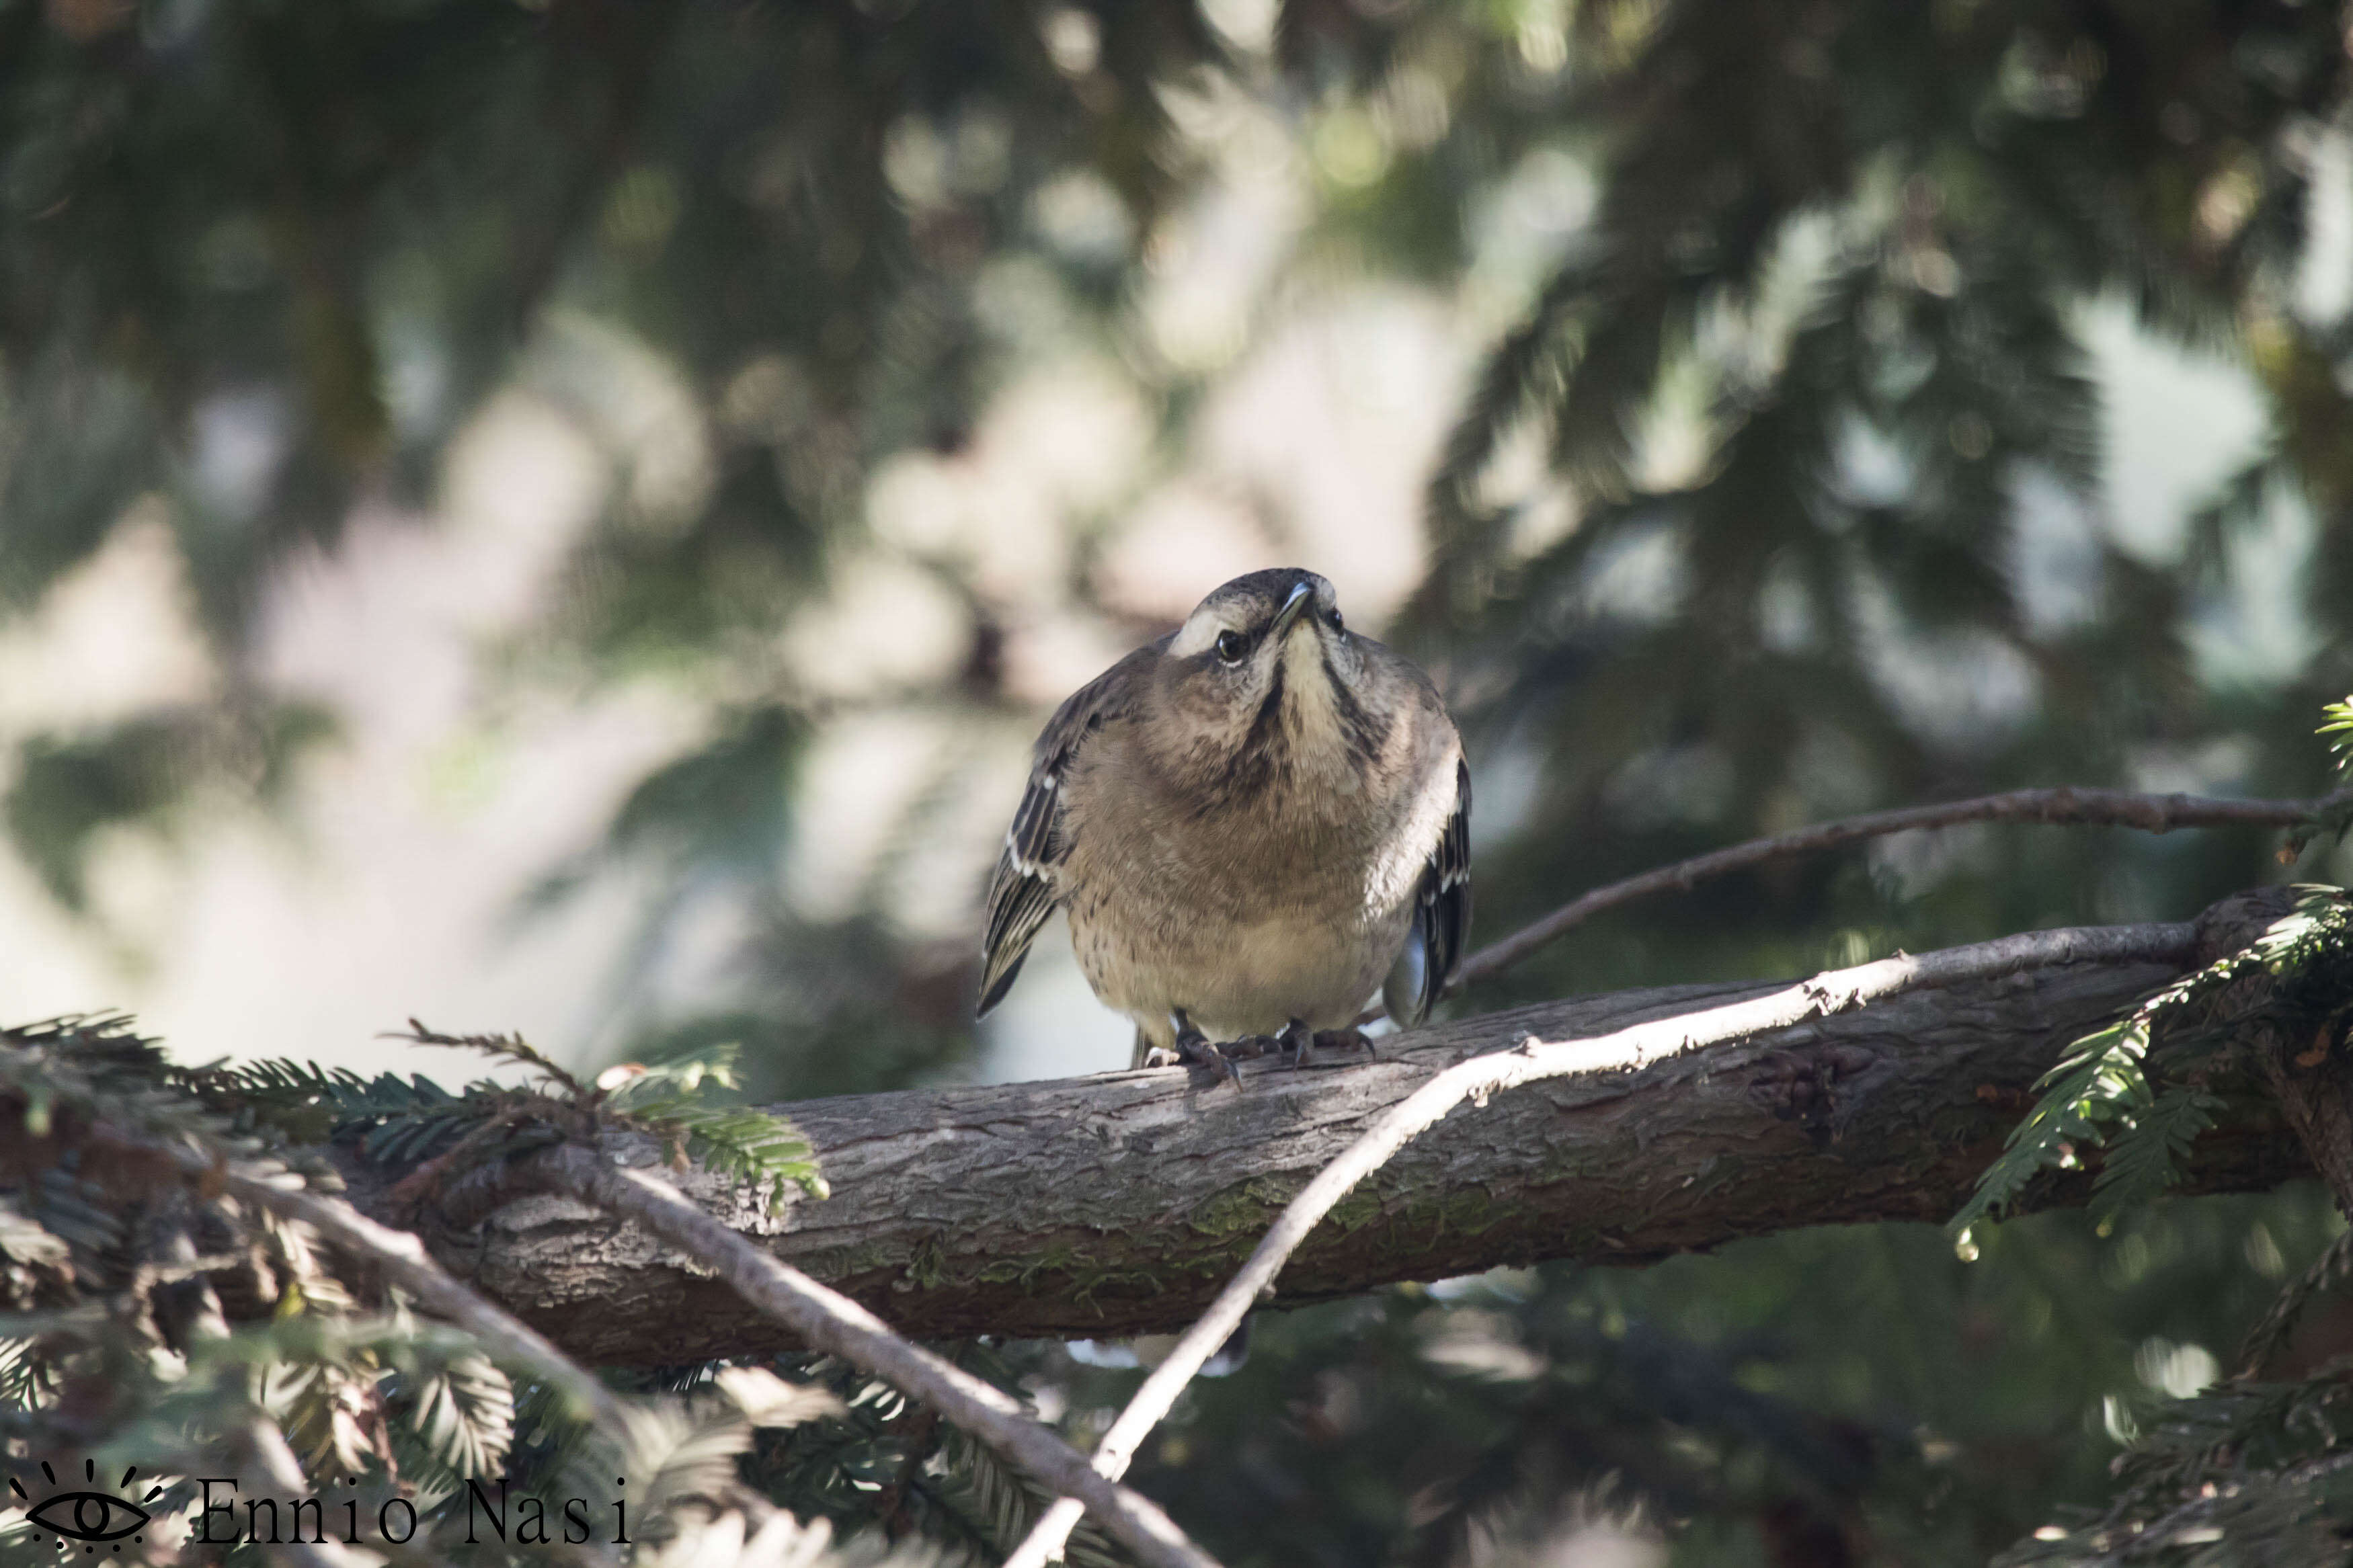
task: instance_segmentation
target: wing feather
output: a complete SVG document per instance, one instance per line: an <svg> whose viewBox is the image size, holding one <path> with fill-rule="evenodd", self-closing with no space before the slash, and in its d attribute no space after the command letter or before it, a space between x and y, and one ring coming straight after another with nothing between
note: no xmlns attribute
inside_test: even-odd
<svg viewBox="0 0 2353 1568"><path fill-rule="evenodd" d="M1384 997L1389 1011L1401 1026L1418 1025L1445 989L1466 949L1472 910L1469 828L1472 792L1467 763L1458 760L1456 774L1457 799L1423 871L1408 951L1419 962L1401 964Z"/></svg>
<svg viewBox="0 0 2353 1568"><path fill-rule="evenodd" d="M1105 723L1124 716L1134 673L1154 648L1145 648L1126 658L1068 699L1045 727L1035 747L1028 785L1008 830L987 892L983 950L984 973L976 1016L985 1016L1008 992L1038 932L1061 899L1060 870L1069 854L1064 785L1075 759L1088 742Z"/></svg>

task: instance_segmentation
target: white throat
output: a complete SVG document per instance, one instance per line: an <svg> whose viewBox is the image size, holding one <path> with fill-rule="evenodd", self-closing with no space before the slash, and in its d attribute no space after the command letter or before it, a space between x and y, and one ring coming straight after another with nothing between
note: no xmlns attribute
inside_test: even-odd
<svg viewBox="0 0 2353 1568"><path fill-rule="evenodd" d="M1329 671L1325 668L1320 637L1312 628L1294 627L1281 651L1284 697L1282 719L1289 734L1295 769L1305 781L1342 795L1354 795L1363 784L1354 759Z"/></svg>

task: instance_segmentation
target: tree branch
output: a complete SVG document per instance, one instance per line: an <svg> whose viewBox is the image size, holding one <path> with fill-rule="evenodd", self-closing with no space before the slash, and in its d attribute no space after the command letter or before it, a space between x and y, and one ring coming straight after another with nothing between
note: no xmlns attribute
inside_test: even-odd
<svg viewBox="0 0 2353 1568"><path fill-rule="evenodd" d="M563 1143L510 1165L512 1180L551 1189L639 1224L725 1279L743 1298L807 1342L843 1356L930 1405L1042 1482L1079 1500L1149 1568L1219 1568L1155 1504L1101 1477L1082 1458L1000 1390L900 1338L869 1310L762 1251L654 1174L617 1166L597 1152ZM383 1226L342 1202L232 1164L218 1165L201 1152L113 1133L111 1142L165 1157L190 1175L216 1182L240 1201L306 1225L343 1250L362 1258L433 1313L469 1331L492 1356L533 1369L616 1436L629 1429L620 1401L541 1336L453 1279L432 1258L416 1236ZM247 1442L275 1479L283 1439L257 1426ZM410 1204L414 1189L406 1181L379 1194L396 1209ZM307 1568L342 1568L340 1555L297 1554Z"/></svg>
<svg viewBox="0 0 2353 1568"><path fill-rule="evenodd" d="M1522 1040L1514 1048L1472 1058L1442 1071L1381 1117L1293 1199L1237 1274L1140 1387L1098 1445L1093 1468L1109 1479L1123 1476L1137 1447L1171 1408L1179 1394L1239 1325L1261 1292L1270 1293L1287 1260L1348 1193L1466 1100L1481 1103L1498 1091L1566 1075L1635 1068L1704 1047L1841 1014L1902 993L1971 981L1993 981L2027 970L2095 962L2187 964L2198 949L2198 930L2185 923L2035 931L1917 957L1901 955L1825 973L1771 994L1685 1016L1636 1025L1597 1039ZM1004 1568L1040 1568L1057 1558L1083 1509L1067 1497L1048 1510Z"/></svg>
<svg viewBox="0 0 2353 1568"><path fill-rule="evenodd" d="M1960 1204L2063 1048L2183 971L2185 963L2100 960L1957 983L1645 1065L1553 1080L1437 1125L1347 1197L1292 1258L1280 1280L1282 1305L1549 1258L1636 1262L1803 1225L1893 1219L1941 1221ZM1779 985L1722 984L1630 992L1522 1008L1397 1036L1376 1061L1285 1071L1270 1062L1243 1063L1244 1092L1170 1068L1055 1081L839 1098L780 1108L812 1140L835 1195L776 1214L706 1172L679 1178L691 1197L769 1254L869 1307L911 1338L1119 1334L1179 1331L1206 1308L1293 1195L1387 1112L1451 1066L1524 1039L1583 1040L1781 990ZM647 1230L563 1196L529 1191L495 1164L455 1179L426 1217L434 1251L476 1288L590 1364L664 1363L785 1348L795 1336ZM2199 1142L2186 1170L2190 1191L2264 1189L2311 1169L2274 1111L2250 1103ZM346 1149L337 1152L356 1205L386 1213L386 1180ZM2084 1201L2091 1173L2050 1173L2028 1191L2029 1207ZM648 1165L661 1159L650 1141L616 1138L608 1152Z"/></svg>
<svg viewBox="0 0 2353 1568"><path fill-rule="evenodd" d="M1592 916L1662 891L1688 891L1698 883L1767 862L1899 833L1983 822L2123 826L2159 834L2188 826L2292 826L2318 821L2327 812L2353 804L2353 789L2307 800L2230 799L2063 786L2019 791L1870 814L1812 826L1714 851L1590 890L1514 933L1472 952L1459 967L1448 993L1504 972Z"/></svg>
<svg viewBox="0 0 2353 1568"><path fill-rule="evenodd" d="M574 1412L589 1417L617 1436L627 1430L625 1406L594 1376L569 1359L547 1339L452 1278L413 1234L382 1224L338 1199L307 1191L293 1175L262 1175L234 1163L218 1163L203 1152L101 1127L93 1130L92 1138L164 1158L201 1183L215 1183L240 1202L307 1225L341 1250L364 1261L427 1311L470 1332L491 1358L527 1369L564 1394Z"/></svg>
<svg viewBox="0 0 2353 1568"><path fill-rule="evenodd" d="M1216 1561L1196 1545L1156 1505L1108 1479L1001 1390L902 1339L866 1309L780 1262L690 1201L667 1182L643 1170L624 1168L592 1152L569 1143L541 1152L522 1162L520 1175L638 1224L710 1268L758 1310L791 1329L805 1342L841 1356L934 1408L1046 1485L1071 1493L1149 1568L1218 1568Z"/></svg>

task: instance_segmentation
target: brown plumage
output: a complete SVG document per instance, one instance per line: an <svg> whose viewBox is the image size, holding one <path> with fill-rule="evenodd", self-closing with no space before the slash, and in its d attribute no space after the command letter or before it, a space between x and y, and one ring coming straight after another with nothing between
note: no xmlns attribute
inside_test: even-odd
<svg viewBox="0 0 2353 1568"><path fill-rule="evenodd" d="M1435 690L1418 668L1381 644L1346 630L1331 584L1314 574L1286 568L1241 576L1209 595L1178 631L1133 653L1065 701L1038 740L1030 779L988 890L981 1013L1003 998L1047 914L1066 907L1082 968L1100 999L1136 1021L1138 1061L1155 1048L1198 1055L1187 1024L1214 1040L1277 1035L1303 1048L1309 1031L1345 1028L1386 977L1389 1012L1407 1024L1421 1018L1464 949L1470 913L1467 826L1471 791L1458 736Z"/></svg>

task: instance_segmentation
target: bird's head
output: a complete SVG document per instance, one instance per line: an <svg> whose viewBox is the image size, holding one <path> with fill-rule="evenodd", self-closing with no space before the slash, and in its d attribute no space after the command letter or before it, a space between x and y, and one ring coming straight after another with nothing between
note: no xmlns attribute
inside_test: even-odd
<svg viewBox="0 0 2353 1568"><path fill-rule="evenodd" d="M1313 572L1284 567L1234 578L1207 596L1169 640L1159 663L1157 687L1162 722L1155 747L1169 764L1237 769L1240 781L1306 763L1335 763L1378 750L1379 737L1363 690L1367 676L1366 645L1348 629L1330 582Z"/></svg>

